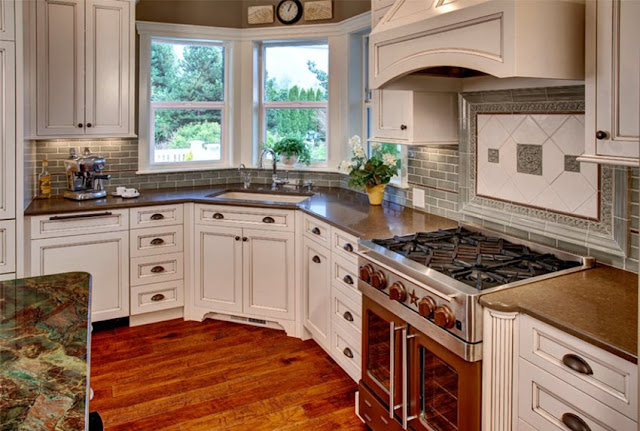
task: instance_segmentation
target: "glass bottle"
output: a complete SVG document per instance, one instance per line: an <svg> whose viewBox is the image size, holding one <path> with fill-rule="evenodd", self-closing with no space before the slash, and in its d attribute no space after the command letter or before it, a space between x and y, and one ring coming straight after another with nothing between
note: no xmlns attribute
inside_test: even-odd
<svg viewBox="0 0 640 431"><path fill-rule="evenodd" d="M38 177L38 192L37 199L47 199L51 197L52 186L51 185L51 175L48 170L48 160L45 158L42 162L42 170Z"/></svg>

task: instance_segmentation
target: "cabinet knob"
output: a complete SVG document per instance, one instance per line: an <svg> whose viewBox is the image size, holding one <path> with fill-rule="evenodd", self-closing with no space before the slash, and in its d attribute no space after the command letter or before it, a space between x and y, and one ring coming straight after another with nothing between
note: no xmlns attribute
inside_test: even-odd
<svg viewBox="0 0 640 431"><path fill-rule="evenodd" d="M155 246L164 244L165 241L161 238L154 238L150 243L150 244Z"/></svg>
<svg viewBox="0 0 640 431"><path fill-rule="evenodd" d="M320 235L321 233L320 229L318 227L314 227L311 232L316 235Z"/></svg>
<svg viewBox="0 0 640 431"><path fill-rule="evenodd" d="M400 130L407 130L407 125L402 124L400 127Z"/></svg>
<svg viewBox="0 0 640 431"><path fill-rule="evenodd" d="M320 257L316 255L316 257L315 255L312 259L312 261L315 263L321 263L321 261Z"/></svg>
<svg viewBox="0 0 640 431"><path fill-rule="evenodd" d="M351 322L355 321L354 320L353 315L348 311L347 311L343 314L343 318L348 321Z"/></svg>
<svg viewBox="0 0 640 431"><path fill-rule="evenodd" d="M579 373L587 375L592 375L593 371L589 364L585 360L578 356L574 354L565 354L562 359L563 364L569 368Z"/></svg>
<svg viewBox="0 0 640 431"><path fill-rule="evenodd" d="M164 300L165 298L166 297L162 294L156 294L151 297L151 300L155 302Z"/></svg>
<svg viewBox="0 0 640 431"><path fill-rule="evenodd" d="M212 217L217 220L219 220L224 219L224 215L220 213L214 213Z"/></svg>
<svg viewBox="0 0 640 431"><path fill-rule="evenodd" d="M247 242L248 241L248 237L242 237L242 241L245 242Z"/></svg>
<svg viewBox="0 0 640 431"><path fill-rule="evenodd" d="M83 124L82 123L78 123L78 128L82 128L83 126Z"/></svg>
<svg viewBox="0 0 640 431"><path fill-rule="evenodd" d="M606 131L598 130L595 135L598 140L602 140L607 139L609 135Z"/></svg>
<svg viewBox="0 0 640 431"><path fill-rule="evenodd" d="M267 216L268 217L264 217L262 220L263 223L267 223L270 224L275 223L275 221L273 217Z"/></svg>
<svg viewBox="0 0 640 431"><path fill-rule="evenodd" d="M151 270L152 273L160 273L165 271L165 268L162 266L154 266Z"/></svg>
<svg viewBox="0 0 640 431"><path fill-rule="evenodd" d="M92 123L87 123L86 126L88 128L92 127Z"/></svg>
<svg viewBox="0 0 640 431"><path fill-rule="evenodd" d="M349 275L345 275L343 278L343 280L346 284L353 285L354 283L353 278Z"/></svg>
<svg viewBox="0 0 640 431"><path fill-rule="evenodd" d="M164 219L164 215L159 213L156 213L152 215L151 214L150 219L155 221Z"/></svg>
<svg viewBox="0 0 640 431"><path fill-rule="evenodd" d="M572 413L566 413L562 415L562 420L563 424L567 426L571 431L591 431L591 428L578 416Z"/></svg>
<svg viewBox="0 0 640 431"><path fill-rule="evenodd" d="M343 249L348 252L353 252L353 247L350 243L346 243L345 245L344 243Z"/></svg>
<svg viewBox="0 0 640 431"><path fill-rule="evenodd" d="M235 241L240 241L241 239L241 237L239 236L235 236Z"/></svg>
<svg viewBox="0 0 640 431"><path fill-rule="evenodd" d="M348 348L348 347L344 349L343 352L344 355L349 358L353 358L354 356L350 348Z"/></svg>

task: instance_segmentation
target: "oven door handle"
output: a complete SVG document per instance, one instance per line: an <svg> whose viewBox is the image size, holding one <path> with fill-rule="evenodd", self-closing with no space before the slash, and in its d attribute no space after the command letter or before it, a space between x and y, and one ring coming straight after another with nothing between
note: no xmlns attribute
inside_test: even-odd
<svg viewBox="0 0 640 431"><path fill-rule="evenodd" d="M390 389L389 398L389 416L392 420L394 417L394 407L395 399L394 401L395 389L395 329L395 322L391 321L389 324L390 328L390 341L389 339L390 346L389 350L390 358L390 380L389 391Z"/></svg>
<svg viewBox="0 0 640 431"><path fill-rule="evenodd" d="M402 405L402 426L404 430L408 430L408 422L414 419L418 416L409 417L409 390L408 359L408 340L415 337L415 335L409 335L406 327L402 329L402 347L401 345L402 353L402 392L403 396Z"/></svg>

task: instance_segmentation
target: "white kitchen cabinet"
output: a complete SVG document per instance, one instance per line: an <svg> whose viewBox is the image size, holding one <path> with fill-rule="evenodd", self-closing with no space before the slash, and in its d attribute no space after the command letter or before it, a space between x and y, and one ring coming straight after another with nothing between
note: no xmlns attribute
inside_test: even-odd
<svg viewBox="0 0 640 431"><path fill-rule="evenodd" d="M0 0L0 40L15 41L15 4L14 0Z"/></svg>
<svg viewBox="0 0 640 431"><path fill-rule="evenodd" d="M15 49L14 42L0 41L0 166L0 219L15 219L15 187L16 183L15 156L16 141L15 110Z"/></svg>
<svg viewBox="0 0 640 431"><path fill-rule="evenodd" d="M36 94L35 119L36 127L35 138L87 136L133 136L133 56L134 52L133 39L134 2L127 0L37 0L36 5L36 24L33 30L36 34L35 87Z"/></svg>
<svg viewBox="0 0 640 431"><path fill-rule="evenodd" d="M15 251L16 247L16 243L15 220L4 220L0 222L0 273L14 273L16 269L16 255Z"/></svg>
<svg viewBox="0 0 640 431"><path fill-rule="evenodd" d="M91 321L98 321L129 316L129 261L128 254L129 248L128 239L129 235L128 230L108 233L91 234L31 240L31 276L35 276L77 271L87 272L92 275L91 290Z"/></svg>
<svg viewBox="0 0 640 431"><path fill-rule="evenodd" d="M307 238L303 239L303 288L304 310L304 325L312 335L315 341L327 351L331 350L331 258L330 250Z"/></svg>
<svg viewBox="0 0 640 431"><path fill-rule="evenodd" d="M374 90L373 94L372 125L372 135L369 141L413 145L445 144L458 145L458 107L457 94L448 92L435 92L396 90Z"/></svg>
<svg viewBox="0 0 640 431"><path fill-rule="evenodd" d="M633 166L637 166L639 157L640 79L640 51L637 44L640 39L640 2L627 0L596 0L586 2L586 39L585 114L585 152L580 161Z"/></svg>

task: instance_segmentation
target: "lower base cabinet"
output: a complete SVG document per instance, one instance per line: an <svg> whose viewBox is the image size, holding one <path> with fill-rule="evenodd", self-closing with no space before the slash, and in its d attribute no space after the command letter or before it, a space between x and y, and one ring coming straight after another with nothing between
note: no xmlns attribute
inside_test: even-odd
<svg viewBox="0 0 640 431"><path fill-rule="evenodd" d="M305 238L303 244L303 266L304 326L312 335L314 340L327 351L331 351L331 296L330 251L326 248L309 239Z"/></svg>
<svg viewBox="0 0 640 431"><path fill-rule="evenodd" d="M35 276L77 271L89 272L92 276L91 297L91 318L93 322L129 316L129 234L127 230L118 232L50 238L31 241L31 275Z"/></svg>

